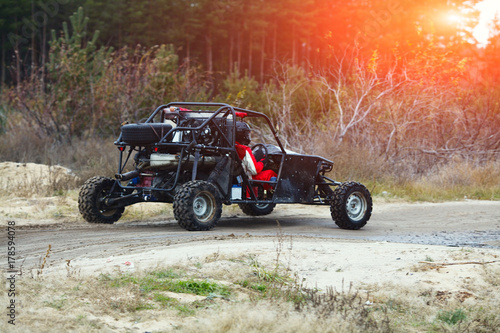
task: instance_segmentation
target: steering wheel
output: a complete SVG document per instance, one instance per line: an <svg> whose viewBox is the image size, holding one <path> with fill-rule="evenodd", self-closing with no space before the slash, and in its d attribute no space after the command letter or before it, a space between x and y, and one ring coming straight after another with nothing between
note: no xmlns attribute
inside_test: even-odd
<svg viewBox="0 0 500 333"><path fill-rule="evenodd" d="M252 147L252 152L254 155L256 159L256 161L262 161L265 169L267 167L269 160L269 156L267 147L263 144L257 144Z"/></svg>

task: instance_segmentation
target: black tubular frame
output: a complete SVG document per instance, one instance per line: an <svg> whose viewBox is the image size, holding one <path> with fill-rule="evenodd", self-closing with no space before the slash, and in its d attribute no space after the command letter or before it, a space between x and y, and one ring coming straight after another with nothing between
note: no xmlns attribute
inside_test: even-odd
<svg viewBox="0 0 500 333"><path fill-rule="evenodd" d="M245 200L246 195L240 200L230 199L232 183L229 181L229 188L223 190L224 202L228 204L235 203L254 203L259 204L280 203L274 194L272 200L258 200L252 188L258 184L269 184L279 186L285 160L287 153L281 142L277 132L268 116L260 112L234 107L225 103L177 102L159 105L143 124L153 123L156 116L166 108L175 107L201 107L210 108L216 110L198 110L180 111L179 114L186 113L212 114L197 127L184 127L178 126L171 129L164 134L158 142L147 145L130 145L122 141L122 133L114 143L120 147L119 165L117 177L115 184L123 190L137 190L137 193L125 195L109 200L108 204L128 205L146 200L144 195L152 190L161 192L169 196L173 201L173 191L178 184L181 172L193 154L192 180L196 179L199 160L201 151L211 151L228 155L240 166L242 162L237 153L235 145L236 122L238 117L255 117L264 119L272 133L282 155L278 173L277 181L268 181L250 180L244 172L240 174L242 178L242 194L247 193L251 196ZM125 186L121 184L118 175L121 175L127 164L133 151L140 150L146 146L158 150L174 147L180 150L179 162L172 185L167 189L148 187ZM341 184L327 177L324 174L332 169L333 162L317 156L321 160L316 171L316 178L314 184L315 189L314 200L308 204L324 205L329 203L329 198L322 197L318 185L337 186ZM221 135L225 146L214 146L206 145L196 142L196 133L209 125L213 125ZM217 122L216 117L227 118L232 115L232 135L228 138ZM190 130L192 137L192 142L169 142L166 138L174 136L176 132L184 132ZM126 152L125 146L130 146L124 162L123 156ZM159 118L163 121L165 115L161 114Z"/></svg>

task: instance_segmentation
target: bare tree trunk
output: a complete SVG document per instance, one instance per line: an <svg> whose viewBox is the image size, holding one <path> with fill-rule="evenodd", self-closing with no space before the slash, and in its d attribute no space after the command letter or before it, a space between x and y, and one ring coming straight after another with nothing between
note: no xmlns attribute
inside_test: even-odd
<svg viewBox="0 0 500 333"><path fill-rule="evenodd" d="M237 66L238 74L242 73L241 72L241 68L242 50L242 34L241 29L238 29L237 40Z"/></svg>
<svg viewBox="0 0 500 333"><path fill-rule="evenodd" d="M190 51L191 53L190 46L190 41L188 36L186 39L186 57L185 61L186 65L186 72L187 84L189 88L190 86ZM186 35L189 36L189 33Z"/></svg>
<svg viewBox="0 0 500 333"><path fill-rule="evenodd" d="M229 71L228 71L230 75L232 74L233 70L233 63L234 41L234 32L232 31L230 32L229 41Z"/></svg>
<svg viewBox="0 0 500 333"><path fill-rule="evenodd" d="M248 49L249 54L248 67L248 76L249 78L252 77L252 61L253 63L252 56L253 52L252 48L252 44L253 34L252 30L250 30L249 35L249 51Z"/></svg>
<svg viewBox="0 0 500 333"><path fill-rule="evenodd" d="M213 81L212 80L213 70L213 55L212 34L212 30L213 29L209 28L205 37L206 45L206 55L207 67L209 82Z"/></svg>
<svg viewBox="0 0 500 333"><path fill-rule="evenodd" d="M315 65L315 70L317 70L321 69L322 65L321 61L322 57L321 47L318 47L318 43L319 44L316 40L316 42L314 45Z"/></svg>
<svg viewBox="0 0 500 333"><path fill-rule="evenodd" d="M122 48L122 23L121 25L122 20L119 20L120 23L118 25L118 48Z"/></svg>
<svg viewBox="0 0 500 333"><path fill-rule="evenodd" d="M306 71L308 74L311 67L311 36L307 36L307 41L305 53L305 61Z"/></svg>
<svg viewBox="0 0 500 333"><path fill-rule="evenodd" d="M260 83L263 84L264 80L264 73L265 55L265 32L262 37L261 49L261 53L260 70Z"/></svg>
<svg viewBox="0 0 500 333"><path fill-rule="evenodd" d="M37 63L36 54L36 30L38 29L33 28L32 30L31 43L31 76L33 80L36 72ZM34 0L31 1L32 5L32 19L34 25L35 4Z"/></svg>
<svg viewBox="0 0 500 333"><path fill-rule="evenodd" d="M46 47L47 40L46 27L47 22L44 21L44 26L43 24L41 43L40 47L41 53L41 67L40 65L41 73L40 71L41 77L41 84L42 96L44 96L44 100L46 94L42 93L45 91L45 81L46 67L45 69L46 63L46 56L47 52Z"/></svg>
<svg viewBox="0 0 500 333"><path fill-rule="evenodd" d="M292 31L292 65L296 65L297 56L296 53L296 28L295 24L293 24Z"/></svg>
<svg viewBox="0 0 500 333"><path fill-rule="evenodd" d="M273 37L273 61L276 61L277 57L277 24L278 23L274 22Z"/></svg>
<svg viewBox="0 0 500 333"><path fill-rule="evenodd" d="M16 65L16 87L19 89L21 82L21 61L19 49L19 45L17 42L15 46Z"/></svg>
<svg viewBox="0 0 500 333"><path fill-rule="evenodd" d="M1 74L0 89L2 88L6 80L6 65L5 61L6 55L6 50L5 46L6 44L6 40L5 33L3 33L2 36L2 45L1 66Z"/></svg>
<svg viewBox="0 0 500 333"><path fill-rule="evenodd" d="M47 52L46 47L47 40L46 35L47 37L46 28L46 23L44 23L42 34L41 49L41 61L42 67L45 67L46 61L46 56Z"/></svg>

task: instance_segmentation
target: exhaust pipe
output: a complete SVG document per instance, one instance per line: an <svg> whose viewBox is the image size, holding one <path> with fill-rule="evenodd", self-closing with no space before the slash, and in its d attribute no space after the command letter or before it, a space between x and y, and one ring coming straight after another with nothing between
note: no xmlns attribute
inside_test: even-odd
<svg viewBox="0 0 500 333"><path fill-rule="evenodd" d="M140 174L141 173L137 170L133 170L135 171L131 171L124 174L115 174L115 178L119 180L124 181L132 179L138 177Z"/></svg>

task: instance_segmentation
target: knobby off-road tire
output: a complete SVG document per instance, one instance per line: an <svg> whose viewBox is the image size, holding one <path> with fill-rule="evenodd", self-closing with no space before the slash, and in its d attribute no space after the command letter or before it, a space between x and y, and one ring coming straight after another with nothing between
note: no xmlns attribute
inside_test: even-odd
<svg viewBox="0 0 500 333"><path fill-rule="evenodd" d="M88 222L92 223L111 224L119 220L124 211L124 207L109 209L107 209L103 201L106 196L109 195L111 189L114 183L114 180L107 177L97 176L91 178L86 181L80 190L78 202L79 210L84 219Z"/></svg>
<svg viewBox="0 0 500 333"><path fill-rule="evenodd" d="M371 216L372 210L372 199L370 193L364 185L356 182L346 182L337 187L333 193L330 210L332 218L339 227L343 229L357 230L365 226Z"/></svg>
<svg viewBox="0 0 500 333"><path fill-rule="evenodd" d="M274 209L276 205L277 204L263 204L245 203L241 203L243 204L238 204L240 208L246 215L253 216L262 216L270 214Z"/></svg>
<svg viewBox="0 0 500 333"><path fill-rule="evenodd" d="M168 124L160 123L140 123L138 124L128 124L121 127L122 135L121 140L126 143L132 145L144 145L156 143L160 141L160 139L172 129L172 125Z"/></svg>
<svg viewBox="0 0 500 333"><path fill-rule="evenodd" d="M208 231L215 227L221 217L222 209L222 201L219 193L214 184L205 181L195 180L183 184L178 190L174 198L174 215L180 226L189 231Z"/></svg>

